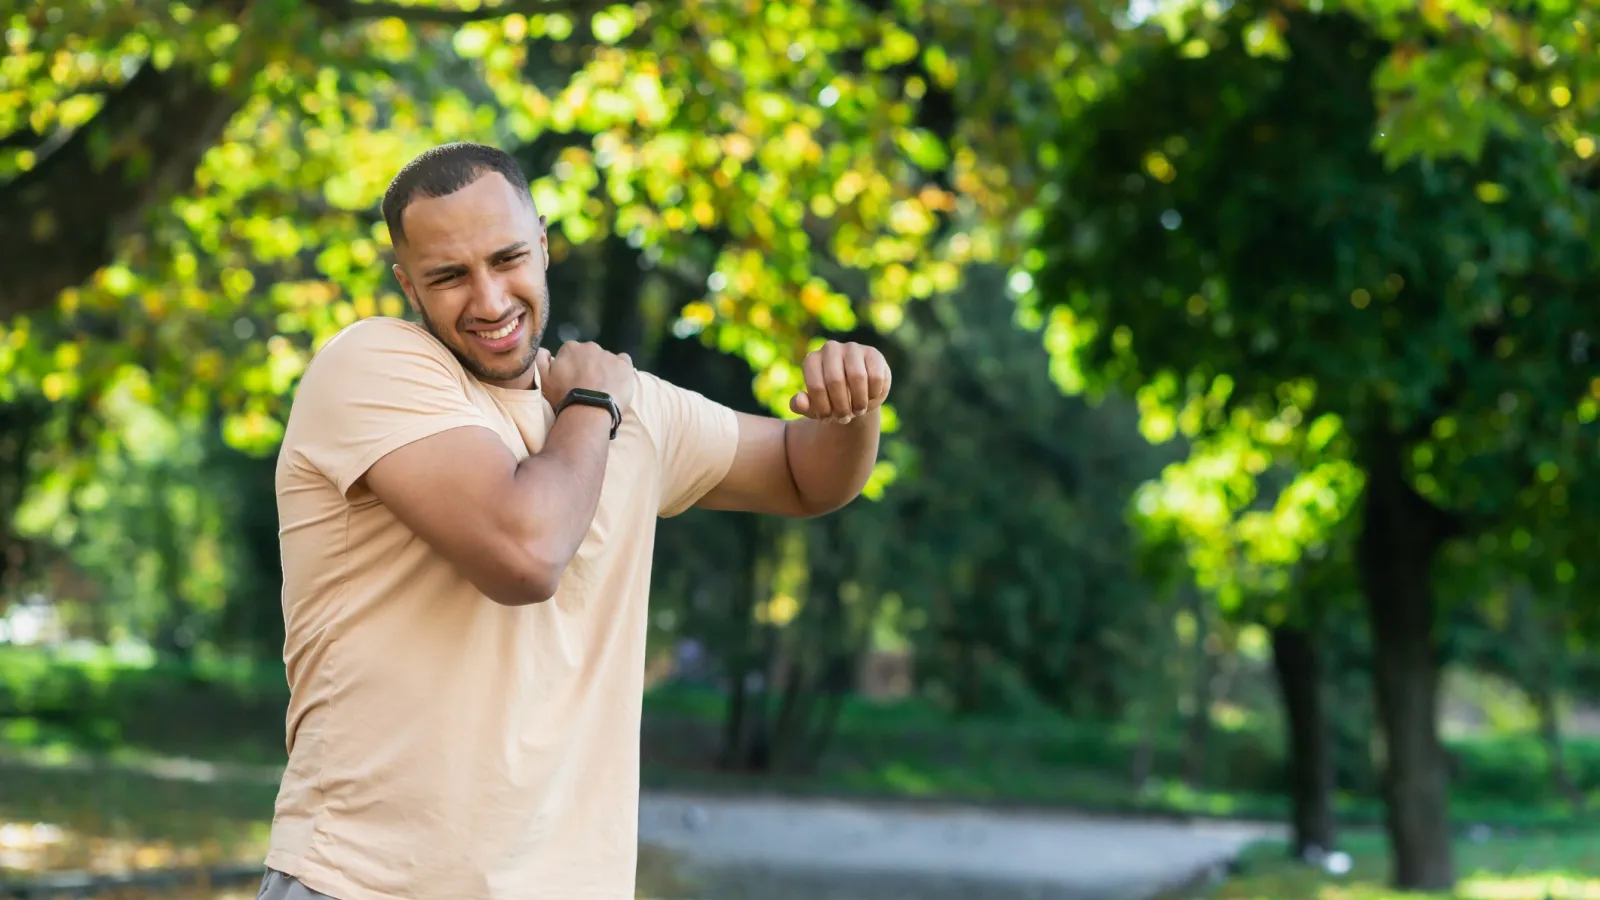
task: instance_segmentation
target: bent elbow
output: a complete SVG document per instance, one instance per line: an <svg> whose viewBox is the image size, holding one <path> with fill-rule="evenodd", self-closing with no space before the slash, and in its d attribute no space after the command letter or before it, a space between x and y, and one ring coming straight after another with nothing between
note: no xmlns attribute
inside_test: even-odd
<svg viewBox="0 0 1600 900"><path fill-rule="evenodd" d="M840 497L808 498L801 496L798 509L791 517L802 519L811 519L823 517L839 511L848 506L858 498L861 492L858 490Z"/></svg>
<svg viewBox="0 0 1600 900"><path fill-rule="evenodd" d="M538 559L529 557L522 560L508 572L507 576L494 592L489 594L490 599L500 605L514 607L528 606L546 602L554 596L559 586L564 566L557 566Z"/></svg>

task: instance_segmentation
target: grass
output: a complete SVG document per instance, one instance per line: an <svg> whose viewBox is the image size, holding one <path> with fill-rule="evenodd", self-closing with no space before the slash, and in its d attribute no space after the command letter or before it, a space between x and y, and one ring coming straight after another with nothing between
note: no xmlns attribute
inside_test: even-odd
<svg viewBox="0 0 1600 900"><path fill-rule="evenodd" d="M953 717L932 705L912 700L880 705L855 698L844 703L835 738L819 771L804 775L752 775L714 771L705 762L714 757L724 700L712 690L675 687L656 690L646 698L644 782L651 787L888 799L941 800L1035 806L1063 806L1089 811L1167 816L1280 820L1287 815L1280 751L1274 737L1249 728L1216 731L1206 789L1196 789L1174 778L1154 777L1138 790L1129 783L1128 763L1138 739L1132 729L1115 724L1076 722L1044 710L1022 717ZM1563 801L1550 795L1539 749L1520 739L1482 738L1453 744L1464 768L1454 781L1453 813L1464 829L1477 822L1527 829L1600 828L1600 817L1575 817ZM1381 824L1382 808L1376 797L1345 793L1336 798L1337 815L1352 827ZM1177 772L1182 767L1182 727L1176 724L1163 733L1155 748L1155 772ZM1567 747L1576 771L1600 776L1600 745L1573 741Z"/></svg>
<svg viewBox="0 0 1600 900"><path fill-rule="evenodd" d="M1388 886L1389 864L1381 837L1371 832L1352 835L1344 844L1354 863L1349 873L1338 877L1288 859L1284 845L1269 841L1251 848L1239 859L1239 873L1215 888L1197 895L1214 900L1398 900L1425 897L1449 897L1461 900L1589 900L1600 897L1600 830L1565 834L1495 837L1484 840L1458 840L1454 851L1459 879L1455 892L1446 895L1399 892Z"/></svg>
<svg viewBox="0 0 1600 900"><path fill-rule="evenodd" d="M714 770L708 763L715 757L725 700L713 690L673 685L646 696L643 777L650 787L1055 806L1119 813L1273 819L1284 816L1282 751L1276 735L1258 725L1216 729L1211 742L1211 767L1202 790L1159 776L1135 790L1127 769L1139 736L1122 724L1072 721L1044 708L1021 714L956 718L931 704L914 700L883 704L852 698L844 703L833 743L819 771L805 775L739 775ZM33 648L0 647L0 747L96 754L112 758L183 757L273 766L283 763L282 716L287 697L280 666L226 660L180 666L164 660L130 658L99 647L52 653ZM1461 762L1453 800L1458 820L1545 829L1600 824L1591 818L1576 822L1548 787L1538 742L1520 737L1477 739L1452 744ZM1567 748L1574 776L1587 787L1600 789L1600 742L1573 742ZM1161 774L1180 771L1184 752L1181 723L1160 731L1152 770ZM1382 811L1374 796L1345 795L1336 799L1340 817L1352 825L1376 824Z"/></svg>
<svg viewBox="0 0 1600 900"><path fill-rule="evenodd" d="M110 766L26 765L0 762L0 882L48 870L73 869L107 872L259 861L263 851L273 787L259 781L157 777ZM1600 830L1552 835L1497 836L1483 841L1463 839L1456 844L1460 885L1453 897L1465 900L1569 900L1600 898ZM1418 897L1387 888L1387 864L1381 837L1369 830L1350 834L1343 844L1356 863L1349 874L1338 878L1286 859L1283 844L1267 842L1252 848L1241 858L1237 876L1185 900L1396 900ZM692 896L671 854L642 847L639 865L641 896ZM226 894L198 892L181 896L213 900L248 895L236 890ZM155 894L125 893L131 899Z"/></svg>
<svg viewBox="0 0 1600 900"><path fill-rule="evenodd" d="M282 765L282 671L219 666L202 671L95 657L69 661L0 650L0 877L49 869L113 870L260 860L275 785L221 773L185 778L159 777L105 764L175 756L254 765ZM1138 791L1128 785L1127 760L1138 737L1116 724L1074 722L1044 711L1023 716L954 718L927 703L845 703L834 743L819 772L802 776L732 774L711 769L724 701L713 691L676 687L646 697L644 780L647 786L707 791L1061 806L1127 813L1281 819L1281 752L1271 736L1249 728L1219 729L1213 741L1212 791L1157 778ZM1457 822L1547 832L1459 844L1462 900L1600 900L1600 819L1573 817L1547 794L1538 747L1525 739L1490 738L1453 743L1461 765L1452 806ZM1371 834L1353 833L1347 844L1357 863L1350 875L1334 877L1284 859L1282 846L1262 846L1245 855L1240 875L1204 894L1222 900L1397 900L1387 886L1382 841ZM646 849L640 860L641 887L668 896L685 895L671 856ZM1574 741L1568 747L1576 775L1589 786L1600 784L1600 744ZM1340 818L1349 826L1377 822L1380 808L1371 797L1339 797ZM1181 729L1173 727L1155 747L1156 772L1176 772L1182 752ZM6 751L29 750L35 763L4 762Z"/></svg>
<svg viewBox="0 0 1600 900"><path fill-rule="evenodd" d="M1182 770L1184 751L1181 722L1160 730L1152 769L1159 775L1136 789L1127 769L1140 737L1125 724L1073 721L1045 708L1007 715L956 717L929 703L913 700L884 704L849 697L842 708L833 743L818 771L804 775L736 775L713 769L726 700L716 690L672 685L646 695L643 778L651 787L912 800L953 800L1011 805L1051 805L1117 813L1269 819L1284 817L1282 749L1276 733L1257 724L1215 728L1204 790L1161 776ZM132 657L94 646L57 651L0 646L0 749L54 750L67 755L90 753L106 758L182 757L268 766L283 764L282 717L287 694L280 665L221 660L180 665L165 660ZM1553 829L1600 825L1595 817L1575 819L1549 789L1538 742L1519 736L1452 742L1460 764L1453 780L1453 806L1459 822ZM1567 748L1573 776L1588 789L1600 789L1600 741L1571 741ZM1345 794L1336 799L1339 816L1353 826L1379 823L1382 808L1372 795Z"/></svg>
<svg viewBox="0 0 1600 900"><path fill-rule="evenodd" d="M128 873L259 865L266 852L276 783L256 778L209 778L202 766L182 777L160 776L117 765L85 765L79 761L36 764L0 759L0 897L6 884L27 881L52 872ZM692 883L684 878L674 855L658 848L641 847L638 866L639 897L689 897ZM168 886L119 889L106 895L136 900L156 897L189 900L242 900L255 895L253 885L224 889Z"/></svg>
<svg viewBox="0 0 1600 900"><path fill-rule="evenodd" d="M262 856L276 786L258 781L204 781L168 778L107 766L39 766L8 760L0 762L0 839L0 880L19 871L74 870L104 871L181 866L212 865Z"/></svg>

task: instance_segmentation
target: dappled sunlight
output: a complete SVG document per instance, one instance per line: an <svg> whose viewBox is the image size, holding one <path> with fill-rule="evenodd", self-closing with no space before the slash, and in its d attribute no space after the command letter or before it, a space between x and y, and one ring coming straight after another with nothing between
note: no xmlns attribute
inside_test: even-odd
<svg viewBox="0 0 1600 900"><path fill-rule="evenodd" d="M98 766L28 765L9 760L0 764L0 880L33 877L49 873L86 873L98 876L169 870L206 870L258 865L265 855L274 786L270 782L210 781L165 777L105 762Z"/></svg>
<svg viewBox="0 0 1600 900"><path fill-rule="evenodd" d="M1551 836L1459 841L1455 852L1462 875L1454 893L1447 896L1461 900L1600 900L1600 863L1600 840L1592 832ZM1398 900L1446 896L1397 891L1388 886L1388 863L1377 834L1361 832L1348 841L1355 862L1351 872L1343 877L1327 875L1318 869L1286 859L1282 844L1264 844L1248 852L1242 863L1242 875L1224 884L1214 896L1219 900Z"/></svg>
<svg viewBox="0 0 1600 900"><path fill-rule="evenodd" d="M862 497L825 516L780 519L687 511L631 550L580 504L551 509L586 537L563 552L649 568L648 622L565 602L483 616L574 616L563 660L623 666L606 634L648 635L647 697L617 696L641 734L595 773L654 788L1045 805L1122 817L1293 821L1302 844L1325 843L1333 819L1354 867L1336 876L1257 849L1207 895L1238 900L1395 900L1381 822L1405 823L1393 844L1410 883L1452 886L1455 900L1600 898L1600 852L1592 835L1527 836L1600 826L1599 555L1600 392L1594 211L1600 208L1600 2L1175 2L427 0L84 0L0 15L0 688L0 877L95 873L144 882L128 896L247 897L244 890L152 887L157 872L210 871L241 885L263 856L284 756L289 687L327 655L296 654L275 455L309 358L341 329L372 315L431 319L427 296L395 280L396 249L380 200L406 160L445 141L484 141L513 155L538 209L544 346L590 341L721 408L789 416L803 357L829 338L875 347L895 369L878 434L796 425L761 479L792 507L851 451L868 476ZM716 489L665 418L641 486ZM507 714L436 723L468 747L477 721L541 729L518 688L497 697ZM641 852L640 891L682 900L674 856ZM543 699L569 668L537 656L511 660ZM1081 878L1097 843L1062 840L1027 852L1079 854ZM557 725L524 742L557 755L569 734ZM531 434L515 455L565 454ZM1140 866L1173 858L1129 840Z"/></svg>
<svg viewBox="0 0 1600 900"><path fill-rule="evenodd" d="M924 795L935 792L937 786L933 779L905 764L897 763L885 768L882 773L886 782L894 787L911 795Z"/></svg>
<svg viewBox="0 0 1600 900"><path fill-rule="evenodd" d="M150 869L185 868L246 861L264 856L266 843L257 841L230 843L212 839L190 844L167 840L145 840L129 837L110 837L43 822L6 822L0 825L0 871L31 873L70 871L110 873Z"/></svg>
<svg viewBox="0 0 1600 900"><path fill-rule="evenodd" d="M1240 813L1239 799L1226 793L1198 790L1179 781L1165 781L1146 790L1144 797L1165 807L1222 816Z"/></svg>
<svg viewBox="0 0 1600 900"><path fill-rule="evenodd" d="M0 825L0 870L24 870L33 871L65 867L57 860L58 850L66 839L66 834L59 826L43 823L8 822Z"/></svg>
<svg viewBox="0 0 1600 900"><path fill-rule="evenodd" d="M1475 877L1464 879L1459 890L1460 896L1472 900L1589 900L1600 900L1600 878L1566 875L1533 874L1513 877Z"/></svg>

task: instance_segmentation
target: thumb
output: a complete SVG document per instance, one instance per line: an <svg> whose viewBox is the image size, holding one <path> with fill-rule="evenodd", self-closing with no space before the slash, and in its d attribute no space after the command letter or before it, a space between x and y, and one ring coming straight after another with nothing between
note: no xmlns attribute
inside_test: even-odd
<svg viewBox="0 0 1600 900"><path fill-rule="evenodd" d="M810 410L810 405L809 396L804 392L797 392L791 399L789 406L794 413L804 416L808 415Z"/></svg>
<svg viewBox="0 0 1600 900"><path fill-rule="evenodd" d="M536 351L535 364L541 387L543 386L547 378L551 362L551 353L545 348L541 347Z"/></svg>

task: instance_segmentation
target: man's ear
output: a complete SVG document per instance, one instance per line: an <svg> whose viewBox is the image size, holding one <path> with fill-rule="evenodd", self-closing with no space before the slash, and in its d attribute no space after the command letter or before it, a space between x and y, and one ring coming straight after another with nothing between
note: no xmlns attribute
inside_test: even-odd
<svg viewBox="0 0 1600 900"><path fill-rule="evenodd" d="M547 230L547 218L542 213L539 217L539 238L543 259L545 271L548 271L550 260Z"/></svg>
<svg viewBox="0 0 1600 900"><path fill-rule="evenodd" d="M397 263L392 265L392 271L401 286L410 307L414 313L420 313L414 287L401 266Z"/></svg>

